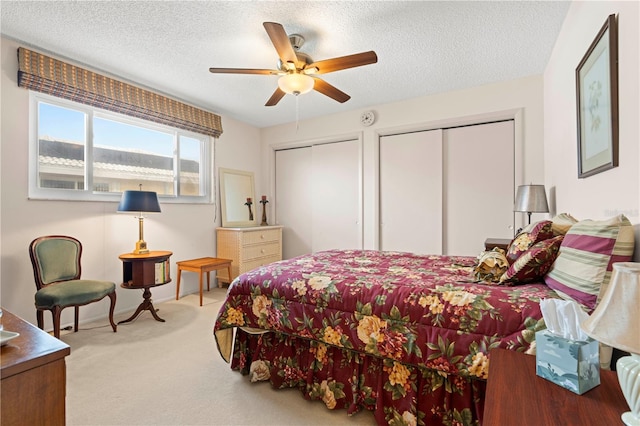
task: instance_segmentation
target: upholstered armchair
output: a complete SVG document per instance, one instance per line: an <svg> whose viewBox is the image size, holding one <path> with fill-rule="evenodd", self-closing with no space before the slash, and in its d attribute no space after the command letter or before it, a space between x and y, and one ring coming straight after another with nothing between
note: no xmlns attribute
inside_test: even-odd
<svg viewBox="0 0 640 426"><path fill-rule="evenodd" d="M55 338L60 338L60 318L63 308L74 306L75 310L74 332L78 332L79 307L101 300L108 295L110 299L109 321L114 332L118 330L113 318L116 301L116 288L114 282L86 279L81 279L81 266L82 244L76 238L58 235L38 237L30 243L29 250L37 291L35 295L35 304L37 312L37 323L39 328L44 329L44 321L43 314L46 309L52 312Z"/></svg>

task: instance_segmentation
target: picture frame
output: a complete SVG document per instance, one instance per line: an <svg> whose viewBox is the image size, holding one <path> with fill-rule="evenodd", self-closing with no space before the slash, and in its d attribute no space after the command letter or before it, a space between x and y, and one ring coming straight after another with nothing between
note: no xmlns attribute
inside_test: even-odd
<svg viewBox="0 0 640 426"><path fill-rule="evenodd" d="M608 17L576 69L577 125L578 159L578 178L585 178L602 172L618 166L619 131L618 126L618 42L616 16L612 14Z"/></svg>

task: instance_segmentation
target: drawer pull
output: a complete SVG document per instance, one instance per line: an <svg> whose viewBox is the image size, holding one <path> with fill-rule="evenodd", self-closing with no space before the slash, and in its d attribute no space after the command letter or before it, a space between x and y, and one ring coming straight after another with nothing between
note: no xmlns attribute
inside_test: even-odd
<svg viewBox="0 0 640 426"><path fill-rule="evenodd" d="M265 252L265 250L263 249L261 249L261 253L264 254Z"/></svg>
<svg viewBox="0 0 640 426"><path fill-rule="evenodd" d="M265 237L264 234L261 234L260 237L262 239L266 238Z"/></svg>

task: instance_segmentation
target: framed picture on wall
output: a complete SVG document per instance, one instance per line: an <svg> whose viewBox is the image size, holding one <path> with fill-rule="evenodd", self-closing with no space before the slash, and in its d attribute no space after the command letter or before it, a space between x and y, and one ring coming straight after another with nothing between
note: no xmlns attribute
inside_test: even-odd
<svg viewBox="0 0 640 426"><path fill-rule="evenodd" d="M617 27L615 15L611 14L607 19L576 69L577 122L578 138L578 178L584 178L618 166L618 68Z"/></svg>

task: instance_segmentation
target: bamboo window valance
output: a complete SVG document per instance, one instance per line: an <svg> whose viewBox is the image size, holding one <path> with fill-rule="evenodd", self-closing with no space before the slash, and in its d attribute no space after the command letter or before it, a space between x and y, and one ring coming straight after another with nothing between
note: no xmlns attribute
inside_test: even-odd
<svg viewBox="0 0 640 426"><path fill-rule="evenodd" d="M222 133L221 117L217 115L135 86L107 77L21 47L18 50L19 67L18 72L18 86L111 111L219 138Z"/></svg>

